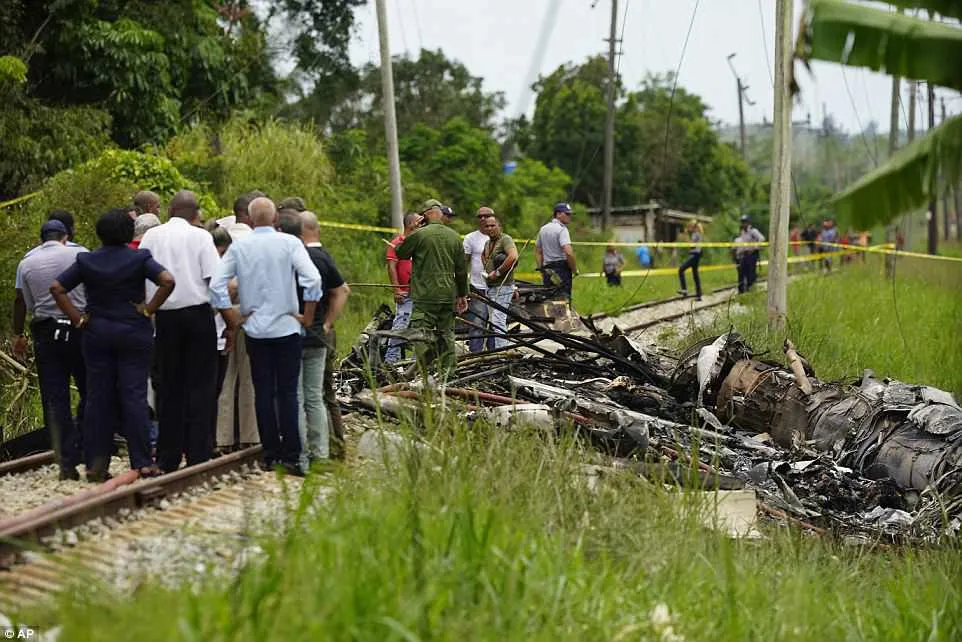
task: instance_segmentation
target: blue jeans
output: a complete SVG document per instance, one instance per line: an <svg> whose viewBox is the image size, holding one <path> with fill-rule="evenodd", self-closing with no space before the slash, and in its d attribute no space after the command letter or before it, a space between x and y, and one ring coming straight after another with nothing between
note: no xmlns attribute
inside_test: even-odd
<svg viewBox="0 0 962 642"><path fill-rule="evenodd" d="M150 367L153 336L152 326L147 319L124 322L93 316L84 330L82 348L86 369L87 392L83 431L83 445L87 470L106 470L113 450L113 436L119 427L126 438L131 467L137 470L151 465L148 437L147 381Z"/></svg>
<svg viewBox="0 0 962 642"><path fill-rule="evenodd" d="M402 302L397 304L395 315L392 327L392 331L402 331L407 329L410 322L411 315L413 310L413 302L409 296L406 296ZM390 364L395 363L401 359L402 353L402 347L405 342L403 339L391 338L388 343L388 348L385 355L385 362Z"/></svg>
<svg viewBox="0 0 962 642"><path fill-rule="evenodd" d="M486 339L481 335L489 334L487 329L488 313L488 305L483 301L474 296L470 297L465 319L474 325L469 326L469 338L468 345L470 353L477 353L484 350L487 343L488 349L493 349L495 344L493 336ZM477 292L488 297L488 290L471 286L471 293Z"/></svg>
<svg viewBox="0 0 962 642"><path fill-rule="evenodd" d="M514 285L505 285L498 287L489 287L487 291L487 297L505 309L509 308L512 298L514 289ZM507 313L496 309L490 306L487 311L490 322L490 329L491 333L506 334L506 329ZM505 347L509 345L509 341L505 338L497 337L493 339L494 343L493 348L496 349ZM489 348L490 344L491 339L489 339Z"/></svg>
<svg viewBox="0 0 962 642"><path fill-rule="evenodd" d="M264 449L264 462L268 467L280 463L299 467L302 448L298 423L299 417L297 388L300 372L302 352L302 342L300 334L292 334L284 337L265 339L257 339L247 335L246 342L251 365L251 373L255 396L255 411L260 439Z"/></svg>
<svg viewBox="0 0 962 642"><path fill-rule="evenodd" d="M329 428L328 413L324 398L324 382L327 351L325 347L308 346L303 348L299 383L298 388L299 425L301 438L304 445L304 454L308 460L329 458Z"/></svg>

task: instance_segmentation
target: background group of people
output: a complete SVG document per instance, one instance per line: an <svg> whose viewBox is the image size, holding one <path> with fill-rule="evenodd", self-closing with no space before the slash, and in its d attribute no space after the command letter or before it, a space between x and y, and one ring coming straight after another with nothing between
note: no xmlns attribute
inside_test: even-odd
<svg viewBox="0 0 962 642"><path fill-rule="evenodd" d="M507 312L515 293L514 271L520 257L519 249L510 235L504 233L500 219L490 207L481 207L476 211L477 228L462 239L448 225L456 214L434 198L423 203L420 213L408 213L404 219L404 232L389 242L385 257L396 306L392 329L396 334L410 328L407 338L413 340L417 362L425 369L437 361L440 376L445 379L453 374L455 365L455 323L457 314L462 314L469 330L468 348L472 352L501 349L509 345L506 336ZM557 203L554 209L552 220L541 228L535 246L536 260L545 285L552 286L570 299L572 278L578 271L567 227L572 211L568 203ZM385 358L387 365L401 361L404 339L396 335L389 340ZM417 337L414 330L424 331Z"/></svg>
<svg viewBox="0 0 962 642"><path fill-rule="evenodd" d="M78 464L85 463L87 481L107 480L114 434L124 435L132 468L149 477L208 460L215 451L261 442L266 466L282 465L291 474L303 474L310 462L342 454L343 430L329 365L336 343L333 327L347 300L350 290L320 242L318 218L298 199L286 199L281 210L260 191L238 197L232 215L203 225L197 197L183 190L170 199L167 223L160 223L160 197L148 191L136 194L133 207L113 209L98 217L95 230L102 246L92 252L74 243L74 220L68 212L54 211L40 229L40 245L28 252L17 268L14 353L23 358L28 343L24 331L28 311L44 411L63 479L79 479ZM75 420L70 406L70 380L80 393ZM151 408L157 419L156 445L152 436ZM148 378L157 394L148 400Z"/></svg>

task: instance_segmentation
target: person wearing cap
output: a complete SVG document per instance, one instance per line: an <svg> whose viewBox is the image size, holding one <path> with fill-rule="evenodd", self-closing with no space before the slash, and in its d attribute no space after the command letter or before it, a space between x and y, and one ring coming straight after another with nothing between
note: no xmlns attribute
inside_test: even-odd
<svg viewBox="0 0 962 642"><path fill-rule="evenodd" d="M735 248L735 254L739 268L739 276L738 289L739 293L748 292L757 280L757 266L760 250L757 245L743 245ZM765 238L757 229L753 227L749 216L743 215L740 220L741 224L741 232L735 239L736 243L752 244L765 242Z"/></svg>
<svg viewBox="0 0 962 642"><path fill-rule="evenodd" d="M487 295L487 282L483 254L490 237L483 231L487 217L494 216L494 211L489 207L482 207L477 210L478 228L465 236L463 246L466 263L470 266L469 283L470 294L466 320L470 322L468 346L470 352L475 353L484 351L486 342L489 348L493 348L495 343L494 337L483 338L488 318L488 305L478 297L473 295L479 294L483 296Z"/></svg>
<svg viewBox="0 0 962 642"><path fill-rule="evenodd" d="M278 212L285 210L292 210L298 213L301 213L308 210L304 198L297 196L291 196L293 197L288 197L280 201L277 205Z"/></svg>
<svg viewBox="0 0 962 642"><path fill-rule="evenodd" d="M428 368L436 359L441 377L450 378L454 373L456 361L454 327L455 311L462 313L467 309L468 278L461 239L455 231L442 224L442 203L431 198L422 206L422 216L429 223L409 235L394 249L399 260L412 259L411 297L413 306L410 328L436 333L437 339L430 350L423 342L416 343L415 350L418 363L426 377Z"/></svg>
<svg viewBox="0 0 962 642"><path fill-rule="evenodd" d="M392 239L386 250L386 264L396 306L392 327L392 332L401 332L408 328L413 310L413 303L410 297L410 285L412 269L412 260L399 260L396 253L396 247L418 228L421 216L410 211L403 219L404 227L404 233ZM401 359L404 340L399 338L390 338L384 360L386 364L396 364Z"/></svg>
<svg viewBox="0 0 962 642"><path fill-rule="evenodd" d="M60 470L60 479L80 479L76 467L82 460L80 433L76 425L83 421L86 392L85 368L81 350L81 332L73 329L67 316L59 309L50 292L50 288L56 277L74 263L78 254L88 250L79 246L67 247L68 230L60 220L49 220L42 225L40 232L41 247L20 262L17 270L21 283L16 296L24 302L24 308L31 316L30 326L36 360L43 412L44 423L48 430ZM14 355L23 359L26 351L26 338L24 334L25 315L14 314ZM86 308L85 292L82 287L71 292L71 300L75 307L82 311ZM72 379L79 393L76 424L73 420L70 403L70 383Z"/></svg>
<svg viewBox="0 0 962 642"><path fill-rule="evenodd" d="M547 286L557 286L569 300L572 294L572 280L577 271L576 260L571 243L570 235L567 228L572 211L569 203L561 202L555 205L552 220L540 228L536 244L536 258L538 269L542 272L543 284Z"/></svg>

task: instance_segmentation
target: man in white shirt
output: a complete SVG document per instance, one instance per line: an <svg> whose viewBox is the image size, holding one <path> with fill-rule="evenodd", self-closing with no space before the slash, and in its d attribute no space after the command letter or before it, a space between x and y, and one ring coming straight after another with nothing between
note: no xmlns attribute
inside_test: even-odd
<svg viewBox="0 0 962 642"><path fill-rule="evenodd" d="M185 453L190 466L210 459L211 417L215 411L218 358L213 310L209 302L208 287L220 260L210 233L196 225L201 215L196 195L183 189L169 202L169 222L148 230L139 247L148 251L173 275L177 285L168 299L157 311L155 348L157 352L159 377L159 430L156 463L165 472L177 470ZM148 282L148 300L157 287Z"/></svg>
<svg viewBox="0 0 962 642"><path fill-rule="evenodd" d="M463 243L465 258L470 268L470 291L472 295L476 293L486 296L487 284L482 255L489 238L480 228L487 217L494 215L494 211L488 207L480 207L477 212L478 229L465 236ZM472 324L469 328L469 349L473 354L484 350L486 341L484 337L487 320L488 308L487 304L474 296L470 296L466 319ZM493 348L495 339L492 337L487 339L489 347Z"/></svg>

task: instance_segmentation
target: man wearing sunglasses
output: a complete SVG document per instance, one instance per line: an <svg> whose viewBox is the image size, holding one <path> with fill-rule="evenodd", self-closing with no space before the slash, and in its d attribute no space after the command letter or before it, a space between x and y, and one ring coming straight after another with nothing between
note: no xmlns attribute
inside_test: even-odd
<svg viewBox="0 0 962 642"><path fill-rule="evenodd" d="M483 254L489 238L482 229L487 218L494 215L494 211L488 207L480 207L477 212L478 229L466 235L463 242L463 246L466 262L470 267L470 290L471 294L466 319L470 323L468 344L470 352L475 353L483 351L486 343L484 337L488 314L488 306L474 294L486 295L487 287L484 265ZM494 337L490 337L487 342L490 348L494 348Z"/></svg>

